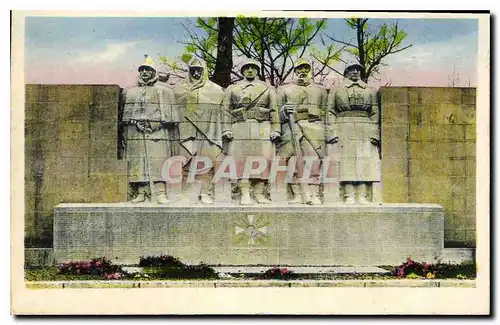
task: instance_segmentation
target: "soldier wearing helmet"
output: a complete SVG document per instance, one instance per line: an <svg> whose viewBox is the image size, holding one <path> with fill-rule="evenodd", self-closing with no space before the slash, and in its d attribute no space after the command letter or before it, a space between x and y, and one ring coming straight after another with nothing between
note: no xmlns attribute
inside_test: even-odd
<svg viewBox="0 0 500 325"><path fill-rule="evenodd" d="M148 192L148 185L154 184L150 190L155 193L157 203L163 204L168 202L166 190L166 185L161 176L162 165L167 158L172 156L173 150L171 139L174 129L179 121L179 117L173 107L174 99L172 91L168 88L157 85L158 77L154 61L147 55L145 62L138 67L139 76L137 86L125 89L122 94L123 115L121 120L124 131L124 138L126 145L125 156L127 160L129 184L137 195L131 202L136 203L145 202Z"/></svg>
<svg viewBox="0 0 500 325"><path fill-rule="evenodd" d="M248 58L241 67L241 72L245 79L227 88L224 102L225 112L225 122L223 136L229 143L228 154L235 159L238 177L238 187L241 195L240 204L252 204L251 189L256 202L260 204L270 204L269 195L267 191L268 183L267 178L271 162L275 155L275 149L273 143L280 140L280 129L276 95L274 88L258 79L261 67L259 62ZM250 175L250 179L242 179L242 174L246 159L250 156L263 156L268 161L266 170L258 175Z"/></svg>
<svg viewBox="0 0 500 325"><path fill-rule="evenodd" d="M184 168L183 199L193 196L203 204L212 204L214 196L211 180L214 172L212 167L208 173L196 175L197 182L201 183L201 189L194 184L187 182L187 178L190 164L194 161L194 157L198 156L207 157L214 163L222 152L221 121L221 107L224 93L221 87L209 80L207 67L205 62L197 57L193 57L188 64L188 77L175 86L174 93L176 104L181 116L180 131L180 154L186 158Z"/></svg>
<svg viewBox="0 0 500 325"><path fill-rule="evenodd" d="M292 132L297 132L294 134L300 145L300 149L305 157L314 157L316 161L312 168L310 178L311 182L306 186L300 187L296 175L293 182L289 186L288 190L290 195L289 203L303 203L313 205L321 204L321 188L320 183L321 161L324 157L325 153L325 117L327 98L327 93L325 88L312 82L312 68L311 64L308 60L301 58L295 63L294 74L296 78L293 82L280 87L278 90L278 104L280 108L280 117L282 129L282 144L280 147L280 155L284 158L288 160L296 154L294 147ZM295 122L294 130L290 129L288 122L288 118L289 114L293 114ZM298 161L297 164L304 164ZM306 192L301 194L301 190Z"/></svg>
<svg viewBox="0 0 500 325"><path fill-rule="evenodd" d="M332 90L329 95L328 106L328 121L333 127L328 130L326 138L329 148L337 154L340 162L340 170L339 181L344 190L344 199L346 204L367 204L377 200L374 190L380 181L380 162L379 145L380 139L378 93L361 80L364 68L356 63L346 66L344 73L344 82Z"/></svg>

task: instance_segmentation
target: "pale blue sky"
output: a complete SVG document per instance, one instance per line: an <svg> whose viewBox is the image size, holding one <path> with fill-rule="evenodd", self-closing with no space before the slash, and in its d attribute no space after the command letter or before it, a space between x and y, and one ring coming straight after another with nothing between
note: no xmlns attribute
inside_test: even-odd
<svg viewBox="0 0 500 325"><path fill-rule="evenodd" d="M193 25L193 18L143 17L26 17L25 43L26 83L33 83L116 83L123 86L131 82L136 67L142 60L145 52L156 58L158 54L170 56L177 56L183 53L184 45L178 43L186 40L186 33L181 24ZM395 85L415 85L446 86L445 74L451 74L453 67L459 72L463 81L468 80L474 85L476 80L478 24L476 19L399 19L400 27L409 34L405 44L413 44L412 48L389 58L386 62L389 66L381 75ZM345 23L343 19L329 19L326 34L347 40L354 36L353 32ZM392 19L369 19L372 25L394 22ZM420 79L416 80L415 72L421 73Z"/></svg>

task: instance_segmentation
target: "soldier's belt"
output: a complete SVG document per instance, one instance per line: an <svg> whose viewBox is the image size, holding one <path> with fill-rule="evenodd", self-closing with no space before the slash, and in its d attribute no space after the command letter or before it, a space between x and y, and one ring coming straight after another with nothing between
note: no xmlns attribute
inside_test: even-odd
<svg viewBox="0 0 500 325"><path fill-rule="evenodd" d="M355 109L357 110L343 111L338 113L337 116L340 117L369 117L369 115L368 111Z"/></svg>
<svg viewBox="0 0 500 325"><path fill-rule="evenodd" d="M294 115L296 121L306 120L311 121L321 120L320 119L320 117L318 115L310 114L306 111L307 112L296 113L295 116Z"/></svg>
<svg viewBox="0 0 500 325"><path fill-rule="evenodd" d="M269 109L260 107L256 107L249 109L245 108L247 107L241 107L243 108L238 108L231 111L232 117L233 117L233 121L236 122L244 121L248 119L254 119L260 121L269 121L271 117L270 112L272 111Z"/></svg>

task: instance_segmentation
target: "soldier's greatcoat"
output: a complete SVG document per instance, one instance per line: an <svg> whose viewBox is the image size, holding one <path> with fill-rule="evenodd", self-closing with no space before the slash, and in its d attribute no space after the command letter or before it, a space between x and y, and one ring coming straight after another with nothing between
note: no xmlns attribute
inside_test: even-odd
<svg viewBox="0 0 500 325"><path fill-rule="evenodd" d="M379 105L376 91L360 80L356 82L346 79L343 83L331 90L328 100L328 123L332 125L326 134L335 137L339 137L339 142L329 146L330 154L337 157L340 161L340 181L351 182L380 182L380 163L379 146L372 144L370 139L380 140L379 125Z"/></svg>
<svg viewBox="0 0 500 325"><path fill-rule="evenodd" d="M145 83L140 79L137 87L125 89L122 93L123 112L122 121L125 124L124 129L124 138L126 141L126 147L125 156L127 160L127 166L129 182L148 182L150 177L152 181L162 181L161 174L162 167L166 159L172 155L172 146L170 141L173 135L173 129L179 118L173 106L174 98L172 90L168 88L156 85L157 77ZM140 131L134 121L148 121L153 131L144 133Z"/></svg>
<svg viewBox="0 0 500 325"><path fill-rule="evenodd" d="M224 129L233 131L233 140L229 143L228 154L235 158L238 176L240 177L244 166L245 158L251 156L258 156L266 158L268 162L267 166L270 167L270 161L275 157L275 149L273 144L270 139L271 132L280 132L279 116L278 114L276 92L271 86L259 80L248 81L247 79L230 86L227 90L224 102L225 112L224 116L225 118ZM254 178L265 178L268 170L259 175L254 175Z"/></svg>
<svg viewBox="0 0 500 325"><path fill-rule="evenodd" d="M300 142L301 151L304 156L313 156L319 158L323 158L326 152L325 143L325 125L326 115L327 93L325 88L312 82L309 77L305 80L300 79L289 84L283 86L278 89L278 104L280 108L280 116L282 132L282 143L279 150L280 156L287 159L295 154L294 144L292 138L292 131L289 126L288 119L285 115L283 105L292 105L295 109L294 114L296 137ZM319 175L319 163L316 168L313 168L311 175Z"/></svg>
<svg viewBox="0 0 500 325"><path fill-rule="evenodd" d="M222 104L224 92L220 86L208 80L208 72L204 62L196 58L188 64L191 67L196 66L203 68L203 75L201 79L197 80L193 78L189 75L187 79L181 82L175 87L174 92L175 100L177 109L181 118L181 122L179 127L181 148L181 155L184 155L188 160L195 155L199 155L208 157L214 162L222 151L222 140L221 136L222 130Z"/></svg>

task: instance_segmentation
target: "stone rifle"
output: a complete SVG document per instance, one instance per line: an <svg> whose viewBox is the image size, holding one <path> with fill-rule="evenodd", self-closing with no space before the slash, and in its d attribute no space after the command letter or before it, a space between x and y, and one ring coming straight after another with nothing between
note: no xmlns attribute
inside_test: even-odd
<svg viewBox="0 0 500 325"><path fill-rule="evenodd" d="M303 163L304 159L299 141L296 136L297 132L296 131L296 124L294 119L293 112L287 113L287 117L291 133L292 140L294 148L295 154L298 164L296 163L299 186L301 194L302 202L305 203L310 199L307 194L308 192L307 184L300 181L300 177L301 179L303 175L302 161Z"/></svg>
<svg viewBox="0 0 500 325"><path fill-rule="evenodd" d="M146 167L148 174L149 183L151 194L151 198L156 197L156 191L153 180L152 181L151 174L152 176L149 158L146 141L145 132L151 132L152 134L152 130L149 126L148 128L146 128L142 134L143 134L143 141L145 153L145 158Z"/></svg>
<svg viewBox="0 0 500 325"><path fill-rule="evenodd" d="M242 107L232 110L232 113L233 117L240 115L241 115L240 119L241 121L245 121L247 114L246 112L255 107L262 97L267 91L269 89L265 89L264 91L259 94L256 98L246 105ZM238 107L243 104L242 103L243 97L238 104L235 106Z"/></svg>

